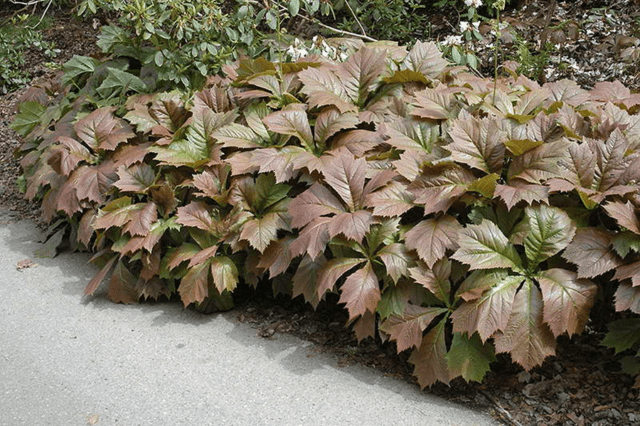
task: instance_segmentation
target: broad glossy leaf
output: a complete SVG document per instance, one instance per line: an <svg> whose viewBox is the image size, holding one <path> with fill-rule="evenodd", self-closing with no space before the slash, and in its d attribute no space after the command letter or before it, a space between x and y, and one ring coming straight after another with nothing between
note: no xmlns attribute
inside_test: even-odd
<svg viewBox="0 0 640 426"><path fill-rule="evenodd" d="M457 112L456 108L452 106L453 98L454 100L452 93L442 90L427 88L415 94L416 102L416 106L411 113L413 115L421 118L435 120L446 120L450 118L454 118Z"/></svg>
<svg viewBox="0 0 640 426"><path fill-rule="evenodd" d="M442 54L434 42L425 42L417 41L405 59L405 65L413 71L418 72L432 79L434 79L447 67L448 63L442 56Z"/></svg>
<svg viewBox="0 0 640 426"><path fill-rule="evenodd" d="M545 83L543 87L549 90L551 94L551 96L548 102L550 103L557 102L562 102L575 107L579 106L586 102L590 99L590 94L579 86L575 81L564 79L557 82Z"/></svg>
<svg viewBox="0 0 640 426"><path fill-rule="evenodd" d="M393 180L381 189L371 193L366 194L364 206L373 207L373 213L375 216L390 217L398 217L407 211L414 207L414 196L407 189L405 184Z"/></svg>
<svg viewBox="0 0 640 426"><path fill-rule="evenodd" d="M406 246L410 249L415 249L418 255L430 268L440 259L444 256L447 250L454 250L458 247L457 242L458 233L462 228L460 224L451 216L446 214L439 217L425 220L412 227L405 235Z"/></svg>
<svg viewBox="0 0 640 426"><path fill-rule="evenodd" d="M155 183L156 175L153 167L147 164L142 164L129 167L121 166L117 171L119 179L113 184L119 189L126 192L143 193L147 191Z"/></svg>
<svg viewBox="0 0 640 426"><path fill-rule="evenodd" d="M317 295L319 298L323 296L325 292L332 289L335 285L338 279L348 271L358 265L364 263L367 259L359 258L334 258L323 264L318 273Z"/></svg>
<svg viewBox="0 0 640 426"><path fill-rule="evenodd" d="M35 101L28 101L20 104L18 107L19 112L14 120L11 124L10 127L22 136L26 136L40 123L42 116L46 109L46 107Z"/></svg>
<svg viewBox="0 0 640 426"><path fill-rule="evenodd" d="M506 270L500 269L494 270L476 270L469 274L460 285L457 290L455 295L455 299L459 298L467 302L473 300L479 299L483 294L487 290L506 279L508 274Z"/></svg>
<svg viewBox="0 0 640 426"><path fill-rule="evenodd" d="M521 269L521 260L515 249L509 242L497 225L487 219L478 225L470 225L460 231L458 235L458 242L459 248L451 257L456 260L469 265L471 270L478 269L509 268L516 271Z"/></svg>
<svg viewBox="0 0 640 426"><path fill-rule="evenodd" d="M521 180L517 179L512 179L508 185L497 184L495 189L494 196L502 199L505 203L508 210L510 210L521 201L525 201L527 205L531 205L535 202L539 202L548 203L549 187L541 185L528 184Z"/></svg>
<svg viewBox="0 0 640 426"><path fill-rule="evenodd" d="M437 316L447 312L446 308L431 307L427 308L408 303L402 315L391 315L388 319L384 321L380 327L381 331L389 334L391 340L395 340L398 353L410 348L420 346L423 339L423 332Z"/></svg>
<svg viewBox="0 0 640 426"><path fill-rule="evenodd" d="M331 218L323 217L318 217L309 222L300 232L295 241L293 241L289 247L291 252L291 256L295 257L305 253L313 260L320 254L324 252L330 239L328 228L328 224L331 220Z"/></svg>
<svg viewBox="0 0 640 426"><path fill-rule="evenodd" d="M637 314L640 314L640 287L634 287L627 281L622 281L619 285L615 295L615 307L618 312L629 310Z"/></svg>
<svg viewBox="0 0 640 426"><path fill-rule="evenodd" d="M339 234L343 235L348 239L359 242L361 242L366 235L375 220L370 212L366 210L358 210L354 212L342 212L332 217L328 224L327 229L330 237L332 238Z"/></svg>
<svg viewBox="0 0 640 426"><path fill-rule="evenodd" d="M155 203L151 202L147 202L142 204L141 208L133 210L129 212L129 218L127 224L124 226L123 231L128 233L132 236L146 236L150 231L152 225L157 219L157 207Z"/></svg>
<svg viewBox="0 0 640 426"><path fill-rule="evenodd" d="M308 96L308 103L310 108L321 106L331 105L337 107L342 114L351 111L358 112L358 107L352 103L343 85L338 77L326 67L308 68L298 73L298 78L302 81L303 85L301 92Z"/></svg>
<svg viewBox="0 0 640 426"><path fill-rule="evenodd" d="M301 228L309 223L313 220L324 215L341 213L345 211L342 204L327 188L320 184L316 183L307 190L293 199L289 205L289 212L292 218L291 226L295 228Z"/></svg>
<svg viewBox="0 0 640 426"><path fill-rule="evenodd" d="M536 277L539 283L544 304L543 311L544 320L556 337L566 332L569 336L582 332L587 321L590 309L593 305L597 292L597 286L589 280L578 279L575 272L557 268L539 272Z"/></svg>
<svg viewBox="0 0 640 426"><path fill-rule="evenodd" d="M94 111L74 124L74 128L79 138L87 144L91 149L95 151L99 149L114 150L118 144L125 142L130 138L135 136L126 123L121 120L116 118L113 114L113 108L108 107L104 107Z"/></svg>
<svg viewBox="0 0 640 426"><path fill-rule="evenodd" d="M572 240L576 232L576 228L569 216L561 209L544 205L538 205L525 208L524 226L528 231L524 239L525 253L529 262L529 268L533 267L564 249Z"/></svg>
<svg viewBox="0 0 640 426"><path fill-rule="evenodd" d="M450 380L450 374L448 368L446 357L447 352L445 340L445 332L446 318L444 318L433 327L426 335L423 339L419 348L412 353L408 361L415 366L413 374L417 377L420 387L423 388L432 385L438 381L448 384Z"/></svg>
<svg viewBox="0 0 640 426"><path fill-rule="evenodd" d="M210 266L208 262L200 263L191 267L181 281L178 290L178 292L185 307L186 307L192 303L201 303L209 295L208 286Z"/></svg>
<svg viewBox="0 0 640 426"><path fill-rule="evenodd" d="M377 277L370 262L368 260L363 266L348 276L341 288L341 295L339 303L344 303L348 309L350 320L360 315L364 315L365 311L374 312L381 298L380 288Z"/></svg>
<svg viewBox="0 0 640 426"><path fill-rule="evenodd" d="M77 140L62 136L56 139L62 145L58 148L53 148L51 151L51 155L47 161L57 173L68 177L77 167L82 161L89 163L93 162L93 157L89 150Z"/></svg>
<svg viewBox="0 0 640 426"><path fill-rule="evenodd" d="M614 279L621 281L627 279L631 279L632 285L634 287L640 287L640 260L630 264L620 266L616 269L616 273Z"/></svg>
<svg viewBox="0 0 640 426"><path fill-rule="evenodd" d="M415 203L420 205L424 205L425 215L442 211L446 211L458 198L467 192L468 185L474 181L475 177L471 172L455 163L442 163L435 165L424 166L419 176L409 185L408 190L416 196Z"/></svg>
<svg viewBox="0 0 640 426"><path fill-rule="evenodd" d="M602 274L620 265L621 261L610 247L611 241L611 237L610 233L594 228L579 228L573 240L565 250L562 256L570 262L578 266L578 278L591 278Z"/></svg>
<svg viewBox="0 0 640 426"><path fill-rule="evenodd" d="M340 113L336 108L326 108L317 116L314 128L315 140L320 144L325 144L327 140L342 130L355 128L360 122L356 114L352 112Z"/></svg>
<svg viewBox="0 0 640 426"><path fill-rule="evenodd" d="M616 220L619 225L639 235L640 235L640 219L638 216L637 208L629 201L625 203L614 201L615 202L610 202L603 206L609 215Z"/></svg>
<svg viewBox="0 0 640 426"><path fill-rule="evenodd" d="M458 333L454 333L450 349L446 357L447 363L451 377L456 377L460 376L467 381L472 381L481 382L486 374L490 369L490 363L496 360L494 353L493 345L488 342L482 342L477 334L473 334L469 338L467 334Z"/></svg>
<svg viewBox="0 0 640 426"><path fill-rule="evenodd" d="M276 133L294 136L300 140L300 141L308 150L313 151L315 147L314 141L306 111L298 109L285 110L277 111L263 118L263 121L267 126L269 130Z"/></svg>
<svg viewBox="0 0 640 426"><path fill-rule="evenodd" d="M549 328L543 321L543 304L540 290L527 278L515 297L507 326L502 333L497 334L494 339L495 348L497 352L509 352L514 362L529 370L543 362L546 357L555 354L556 341L553 334Z"/></svg>
<svg viewBox="0 0 640 426"><path fill-rule="evenodd" d="M435 123L431 123L426 121L420 121L413 119L405 118L382 124L382 131L388 138L385 142L398 149L406 151L417 151L432 152L434 146L438 141L440 137L440 126Z"/></svg>
<svg viewBox="0 0 640 426"><path fill-rule="evenodd" d="M384 246L376 253L384 263L387 273L396 284L402 276L406 276L408 273L408 267L410 259L404 244L398 243L394 243Z"/></svg>
<svg viewBox="0 0 640 426"><path fill-rule="evenodd" d="M236 266L230 258L225 256L217 256L210 259L210 267L214 284L217 289L221 294L224 290L233 291L238 283L238 271Z"/></svg>
<svg viewBox="0 0 640 426"><path fill-rule="evenodd" d="M85 56L76 55L63 64L64 74L62 78L62 84L66 86L75 79L75 78L85 74L92 74L99 65L100 61L94 58Z"/></svg>
<svg viewBox="0 0 640 426"><path fill-rule="evenodd" d="M170 270L174 269L184 262L189 261L195 256L203 250L197 245L193 243L185 243L175 249L171 249L167 252L166 259L167 268Z"/></svg>
<svg viewBox="0 0 640 426"><path fill-rule="evenodd" d="M387 55L385 50L366 47L363 47L353 54L336 69L336 74L343 85L347 94L352 101L358 105L362 105L367 98L368 94L374 90L377 83L380 82L382 75L386 70L386 59Z"/></svg>
<svg viewBox="0 0 640 426"><path fill-rule="evenodd" d="M409 269L410 275L416 282L424 287L442 302L449 306L451 302L451 284L449 279L451 272L452 263L447 259L441 259L431 267L427 268L419 261L418 265Z"/></svg>
<svg viewBox="0 0 640 426"><path fill-rule="evenodd" d="M542 145L519 156L514 159L509 168L508 175L509 180L514 178L518 178L531 183L536 184L543 180L553 178L558 176L559 170L558 164L567 158L567 149L566 142L558 141L559 142L547 143Z"/></svg>
<svg viewBox="0 0 640 426"><path fill-rule="evenodd" d="M453 328L453 332L465 332L470 335L477 332L482 340L485 341L494 335L497 331L501 331L507 328L510 316L512 312L514 301L514 297L518 288L526 278L519 275L509 275L500 281L496 282L479 298L464 303L452 314Z"/></svg>
<svg viewBox="0 0 640 426"><path fill-rule="evenodd" d="M279 212L274 212L266 214L259 218L253 218L243 223L240 239L248 241L250 245L261 253L268 247L271 242L277 240L277 234L279 229L287 229L288 225L284 214Z"/></svg>
<svg viewBox="0 0 640 426"><path fill-rule="evenodd" d="M119 261L114 270L111 276L108 294L109 299L116 303L133 304L138 302L140 296L136 288L138 277L134 276L124 264L122 261Z"/></svg>
<svg viewBox="0 0 640 426"><path fill-rule="evenodd" d="M454 120L449 133L453 142L444 147L451 152L451 158L457 162L488 173L501 172L505 151L506 132L501 130L497 119L491 118L477 119L462 111L458 118Z"/></svg>
<svg viewBox="0 0 640 426"><path fill-rule="evenodd" d="M263 146L265 141L250 128L238 123L231 123L220 128L213 132L212 136L226 147L245 148L258 148Z"/></svg>
<svg viewBox="0 0 640 426"><path fill-rule="evenodd" d="M327 166L323 172L326 182L331 186L347 205L351 212L361 207L363 199L363 192L365 180L366 166L366 162L364 158L355 158L349 154L343 153L334 158Z"/></svg>
<svg viewBox="0 0 640 426"><path fill-rule="evenodd" d="M213 220L210 213L209 214L211 207L202 201L193 201L185 206L177 208L177 223L185 226L194 227L206 231L213 229Z"/></svg>

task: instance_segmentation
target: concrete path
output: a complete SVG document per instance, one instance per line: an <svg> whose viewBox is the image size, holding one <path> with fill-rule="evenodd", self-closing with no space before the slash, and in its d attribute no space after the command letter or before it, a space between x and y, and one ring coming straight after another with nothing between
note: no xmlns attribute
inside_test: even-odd
<svg viewBox="0 0 640 426"><path fill-rule="evenodd" d="M337 367L337 358L313 352L311 344L287 335L277 334L273 340L257 337L255 329L236 321L234 312L206 316L184 309L178 304L147 304L127 306L113 304L103 296L83 297L81 292L96 270L87 263L88 255L62 254L53 259L34 259L39 233L31 222L0 225L0 426L143 425L394 425L495 425L491 418L421 392L417 387L361 366ZM22 259L32 259L39 266L17 270L16 266Z"/></svg>

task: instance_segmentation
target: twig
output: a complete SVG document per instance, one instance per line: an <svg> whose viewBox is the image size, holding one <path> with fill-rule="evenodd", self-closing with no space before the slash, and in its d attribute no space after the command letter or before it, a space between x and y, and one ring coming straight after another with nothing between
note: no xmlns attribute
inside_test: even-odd
<svg viewBox="0 0 640 426"><path fill-rule="evenodd" d="M514 419L508 411L502 407L498 401L495 398L485 391L479 388L479 392L488 399L505 419L509 423L514 426L523 426L521 423Z"/></svg>
<svg viewBox="0 0 640 426"><path fill-rule="evenodd" d="M34 29L38 27L43 20L49 9L53 1L54 0L49 0L49 1L44 11L39 20L34 26L28 28Z"/></svg>
<svg viewBox="0 0 640 426"><path fill-rule="evenodd" d="M366 32L363 26L352 8L348 0L345 0L345 3L352 15L355 20L360 28L363 34L366 36Z"/></svg>
<svg viewBox="0 0 640 426"><path fill-rule="evenodd" d="M325 24L316 19L312 17L308 17L302 14L297 15L304 20L311 22L329 30L341 34L356 37L372 42L377 42L378 40L365 35L354 33L347 31L338 29ZM286 8L280 5L279 6L282 11L286 11Z"/></svg>

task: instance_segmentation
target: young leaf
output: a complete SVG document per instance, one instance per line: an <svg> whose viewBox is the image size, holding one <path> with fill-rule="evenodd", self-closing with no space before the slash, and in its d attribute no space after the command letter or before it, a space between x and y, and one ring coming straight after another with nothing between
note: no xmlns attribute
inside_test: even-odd
<svg viewBox="0 0 640 426"><path fill-rule="evenodd" d="M261 253L268 247L271 242L277 240L277 234L279 229L284 229L288 228L286 217L286 210L268 213L259 218L256 217L248 220L243 224L240 239L248 241L250 245Z"/></svg>
<svg viewBox="0 0 640 426"><path fill-rule="evenodd" d="M346 113L351 111L358 112L358 107L352 103L343 85L338 77L326 67L316 68L310 67L298 73L298 77L304 85L300 91L308 96L308 104L310 108L331 105L337 107L341 113Z"/></svg>
<svg viewBox="0 0 640 426"><path fill-rule="evenodd" d="M616 202L610 202L603 206L609 215L616 220L619 225L639 235L640 235L640 219L637 213L637 208L629 201L625 203L614 201Z"/></svg>
<svg viewBox="0 0 640 426"><path fill-rule="evenodd" d="M230 258L225 256L211 257L209 262L214 284L217 290L221 293L226 290L231 291L235 289L238 282L238 271L236 266Z"/></svg>
<svg viewBox="0 0 640 426"><path fill-rule="evenodd" d="M305 253L313 260L320 254L323 253L330 239L328 228L328 224L333 219L325 217L317 217L307 224L299 234L295 241L291 243L290 248L291 256L295 257Z"/></svg>
<svg viewBox="0 0 640 426"><path fill-rule="evenodd" d="M541 185L528 184L519 179L512 179L508 185L497 184L494 193L495 198L501 198L505 203L509 211L517 204L522 201L525 201L527 205L531 205L535 202L548 203L549 187Z"/></svg>
<svg viewBox="0 0 640 426"><path fill-rule="evenodd" d="M518 288L526 278L519 275L510 275L499 281L492 283L490 289L483 294L480 298L463 303L452 315L453 327L453 332L466 332L469 336L477 331L483 342L492 336L495 332L505 330L507 327L514 301L514 297ZM490 275L483 275L489 279Z"/></svg>
<svg viewBox="0 0 640 426"><path fill-rule="evenodd" d="M640 287L634 287L627 281L622 281L619 285L615 295L615 307L618 312L629 310L637 314L640 314Z"/></svg>
<svg viewBox="0 0 640 426"><path fill-rule="evenodd" d="M451 257L456 260L469 265L471 270L478 269L507 268L517 271L521 270L521 260L515 249L509 242L497 225L488 220L484 220L478 225L470 225L460 231L458 235L458 244L460 247Z"/></svg>
<svg viewBox="0 0 640 426"><path fill-rule="evenodd" d="M495 336L494 341L497 352L509 352L514 362L519 364L527 370L541 364L547 356L555 355L556 341L548 326L543 321L543 304L540 290L527 278L523 286L516 295L506 329Z"/></svg>
<svg viewBox="0 0 640 426"><path fill-rule="evenodd" d="M525 253L529 262L530 269L535 266L564 249L572 240L576 232L576 228L569 216L561 209L544 205L538 205L534 207L527 207L525 210L524 225L528 231L524 239Z"/></svg>
<svg viewBox="0 0 640 426"><path fill-rule="evenodd" d="M420 258L431 268L440 259L444 256L447 250L454 250L458 247L457 242L457 236L462 227L452 216L446 214L436 218L428 219L419 223L411 228L405 235L407 248L415 250Z"/></svg>
<svg viewBox="0 0 640 426"><path fill-rule="evenodd" d="M490 363L496 360L493 347L490 343L481 341L477 334L473 334L470 338L466 334L458 333L454 333L450 349L446 357L448 367L451 377L461 376L467 381L472 381L481 382L485 375L490 369Z"/></svg>
<svg viewBox="0 0 640 426"><path fill-rule="evenodd" d="M448 368L446 357L447 352L445 340L445 327L447 319L443 317L427 334L423 339L419 348L412 353L408 361L415 366L413 374L418 378L418 383L422 389L433 384L438 381L448 384L450 380L450 374Z"/></svg>
<svg viewBox="0 0 640 426"><path fill-rule="evenodd" d="M451 158L457 162L488 173L501 172L505 151L506 133L500 129L497 119L493 118L477 119L462 111L458 118L454 120L449 133L453 142L445 147L451 153Z"/></svg>
<svg viewBox="0 0 640 426"><path fill-rule="evenodd" d="M426 308L409 303L406 306L402 315L393 314L379 326L381 330L389 335L391 340L395 340L398 353L410 348L420 346L423 339L423 332L437 316L447 312L447 308L430 307Z"/></svg>
<svg viewBox="0 0 640 426"><path fill-rule="evenodd" d="M187 273L181 280L178 290L182 301L185 307L186 307L192 303L200 303L207 297L209 293L208 289L209 273L210 266L209 262L204 262L190 267Z"/></svg>
<svg viewBox="0 0 640 426"><path fill-rule="evenodd" d="M578 266L578 278L591 278L602 274L620 265L621 261L610 248L611 240L611 235L607 232L593 228L582 228L577 231L573 240L566 248L562 256L568 261Z"/></svg>
<svg viewBox="0 0 640 426"><path fill-rule="evenodd" d="M371 262L367 261L363 266L349 276L345 281L341 288L341 295L339 303L344 303L349 313L351 319L361 315L365 315L365 311L374 312L381 298L380 289L377 276L373 270Z"/></svg>
<svg viewBox="0 0 640 426"><path fill-rule="evenodd" d="M307 150L314 151L315 147L314 141L306 111L298 109L285 110L277 111L263 118L263 121L267 126L269 130L276 133L289 135L297 137Z"/></svg>
<svg viewBox="0 0 640 426"><path fill-rule="evenodd" d="M536 277L539 283L544 304L543 311L543 317L553 333L557 337L565 332L570 336L583 330L588 318L589 310L593 305L598 288L591 281L577 278L574 272L557 268L539 272Z"/></svg>

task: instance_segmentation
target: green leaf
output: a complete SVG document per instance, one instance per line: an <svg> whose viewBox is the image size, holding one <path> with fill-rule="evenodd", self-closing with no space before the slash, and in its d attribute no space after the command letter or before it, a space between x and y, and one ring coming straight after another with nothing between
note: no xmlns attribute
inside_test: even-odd
<svg viewBox="0 0 640 426"><path fill-rule="evenodd" d="M19 112L10 126L15 131L22 136L25 136L31 132L40 122L42 116L46 109L47 108L35 101L28 101L20 104L18 108Z"/></svg>
<svg viewBox="0 0 640 426"><path fill-rule="evenodd" d="M640 318L631 318L627 319L619 320L608 324L608 331L605 337L601 343L603 345L615 349L616 354L617 353L630 349L638 347L640 344Z"/></svg>
<svg viewBox="0 0 640 426"><path fill-rule="evenodd" d="M404 70L399 70L395 71L393 75L389 77L384 78L384 82L389 84L398 83L419 82L425 84L429 84L429 80L420 72L412 70L406 69Z"/></svg>
<svg viewBox="0 0 640 426"><path fill-rule="evenodd" d="M634 251L636 253L640 253L640 236L634 233L628 231L616 233L613 237L611 245L621 258L626 257L630 251Z"/></svg>
<svg viewBox="0 0 640 426"><path fill-rule="evenodd" d="M446 358L451 377L461 376L467 381L472 381L481 382L484 376L490 369L490 363L496 360L494 353L493 345L488 342L482 343L477 333L473 334L470 339L466 334L458 333L454 333L452 343Z"/></svg>
<svg viewBox="0 0 640 426"><path fill-rule="evenodd" d="M300 0L290 0L287 5L287 8L292 17L293 17L297 16L300 8Z"/></svg>
<svg viewBox="0 0 640 426"><path fill-rule="evenodd" d="M471 191L480 193L483 197L491 199L493 198L496 187L496 184L500 177L497 173L492 173L483 177L472 182L468 187L468 190Z"/></svg>
<svg viewBox="0 0 640 426"><path fill-rule="evenodd" d="M236 288L238 281L238 271L236 265L229 257L223 256L217 256L211 258L209 262L214 284L219 292L222 293L226 290L232 291Z"/></svg>
<svg viewBox="0 0 640 426"><path fill-rule="evenodd" d="M515 271L521 271L521 260L517 252L499 228L492 222L488 220L484 220L478 225L470 225L459 232L458 241L459 248L452 256L452 258L466 264L470 265L470 270L479 269L509 268Z"/></svg>
<svg viewBox="0 0 640 426"><path fill-rule="evenodd" d="M73 57L62 66L65 73L61 81L64 86L68 85L74 79L84 74L92 74L100 63L99 60L90 57L77 55Z"/></svg>
<svg viewBox="0 0 640 426"><path fill-rule="evenodd" d="M530 263L530 269L538 265L543 261L554 255L567 247L572 240L576 232L576 228L569 216L561 209L542 204L534 207L527 207L525 210L524 225L528 232L524 238L525 253Z"/></svg>
<svg viewBox="0 0 640 426"><path fill-rule="evenodd" d="M107 67L107 77L96 90L105 99L115 96L127 93L129 90L139 93L145 93L148 89L145 83L138 77L133 74L111 67Z"/></svg>

